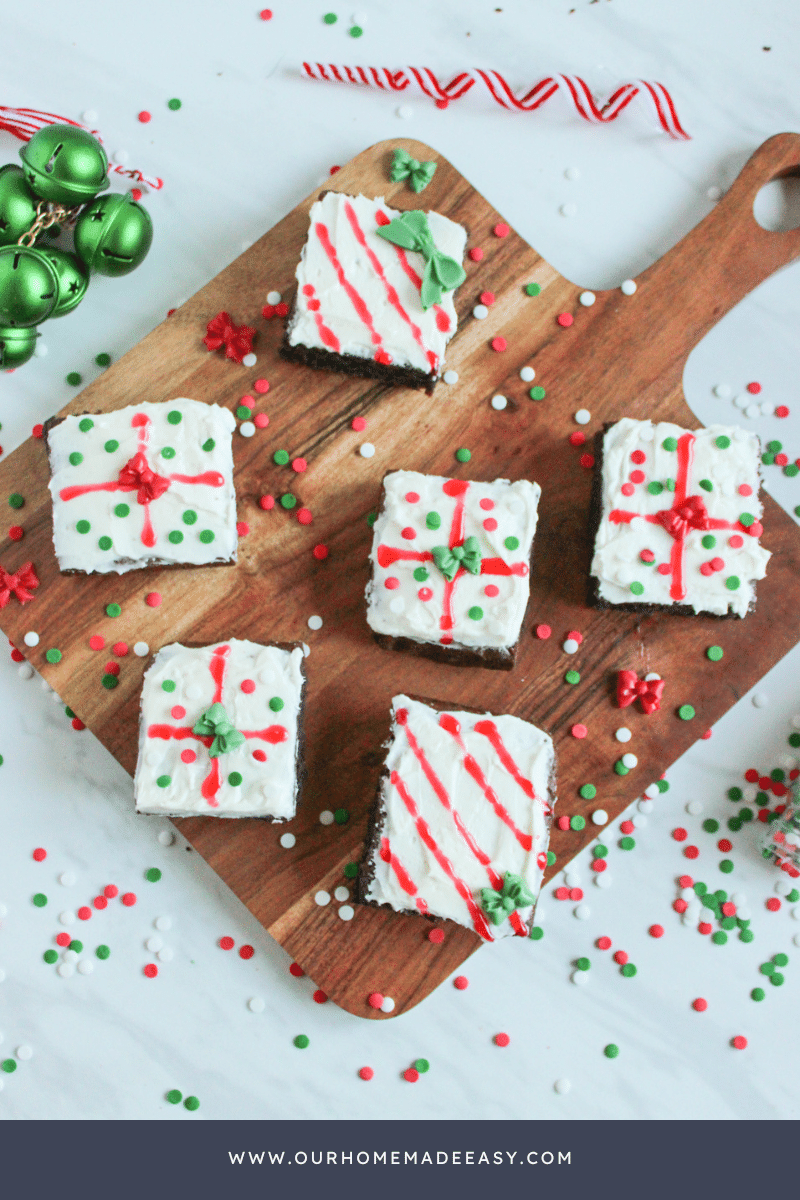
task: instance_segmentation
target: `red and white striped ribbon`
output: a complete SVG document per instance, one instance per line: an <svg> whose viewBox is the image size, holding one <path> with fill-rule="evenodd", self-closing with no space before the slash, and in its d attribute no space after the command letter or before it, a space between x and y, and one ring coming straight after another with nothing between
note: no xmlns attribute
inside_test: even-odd
<svg viewBox="0 0 800 1200"><path fill-rule="evenodd" d="M306 77L320 81L348 83L401 93L409 88L416 88L443 107L467 94L476 84L483 83L495 101L504 108L528 112L537 109L561 89L569 95L578 113L583 119L595 123L605 123L615 120L626 106L640 93L652 101L658 121L664 131L674 138L688 140L689 136L682 127L670 94L663 84L641 80L621 84L602 106L598 106L586 82L576 75L556 75L545 77L521 94L515 93L501 74L495 70L471 69L460 72L443 86L430 68L407 67L393 71L387 68L359 67L304 62L302 67Z"/></svg>
<svg viewBox="0 0 800 1200"><path fill-rule="evenodd" d="M39 130L53 124L66 124L84 129L88 127L66 117L27 108L15 108L0 106L0 130L5 130L23 141L28 141ZM132 169L122 165L109 162L108 171L128 178L137 183L141 183L154 190L163 188L163 180L158 177L149 176L136 169ZM102 144L102 138L97 130L86 130L96 137Z"/></svg>

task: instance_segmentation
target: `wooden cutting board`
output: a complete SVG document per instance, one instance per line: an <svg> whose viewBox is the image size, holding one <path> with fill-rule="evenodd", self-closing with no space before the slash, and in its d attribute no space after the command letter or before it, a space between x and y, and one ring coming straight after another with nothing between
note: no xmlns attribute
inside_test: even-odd
<svg viewBox="0 0 800 1200"><path fill-rule="evenodd" d="M283 323L260 315L268 290L289 298L315 192L61 411L92 412L185 396L232 407L263 377L271 389L256 405L271 421L251 439L233 435L239 518L249 523L237 567L134 571L120 578L61 576L53 556L45 445L32 438L0 465L0 496L22 492L24 508L7 510L7 522L24 526L23 541L0 541L0 562L10 572L31 558L42 581L34 602L22 607L14 599L0 614L2 629L20 649L27 629L41 636L27 657L129 772L135 767L139 690L147 659L123 658L116 691L100 686L108 653L88 649L90 634L157 648L170 641L209 643L231 637L308 642L307 757L309 776L290 851L278 845L284 827L254 820L186 819L179 830L331 999L357 1016L387 1019L366 1004L373 990L394 997L394 1016L413 1007L479 946L475 934L446 922L444 944L432 945L425 920L360 906L349 923L338 918L338 903L317 907L313 893L345 884L343 866L358 859L380 769L391 694L402 691L524 716L553 734L559 757L559 813L586 814L601 806L614 818L790 649L799 636L800 528L767 496L763 542L773 553L755 612L742 621L592 610L586 603L591 546L587 523L592 475L568 441L577 408L591 409L587 440L604 422L627 416L698 425L682 396L681 376L690 349L750 290L800 253L800 232L766 233L753 220L752 201L765 182L800 170L800 135L781 134L764 143L705 221L638 279L636 295L601 292L592 307L518 235L494 236L500 216L448 162L425 144L403 139L376 145L349 162L327 185L343 192L381 195L399 209L436 209L469 229L469 246L484 249L456 297L460 326L446 357L460 382L437 386L434 396L286 364L277 355ZM543 486L529 608L514 672L452 667L377 648L365 623L363 598L372 536L366 517L377 504L383 473L397 467L480 480L530 478ZM221 309L257 328L258 365L250 371L207 352L201 341L207 321ZM634 706L621 714L613 701L615 672L626 667L657 671L667 680L663 710L647 718ZM421 197L387 178L395 145L439 167ZM308 527L280 508L262 512L257 497L291 490L314 515ZM583 832L553 832L558 871L598 833L590 821ZM639 766L624 778L612 771L621 750L612 733L622 722L631 728ZM272 462L278 447L309 460L302 476ZM530 363L547 398L534 403L518 371ZM321 826L319 811L342 807L351 814L346 825ZM473 319L470 311L487 289L497 296L486 320ZM574 657L560 649L568 630L581 630L584 643ZM704 655L708 644L724 646L724 659L713 665ZM581 801L577 788L589 781L598 787L595 801ZM675 709L686 701L696 708L695 720L679 720ZM147 608L143 597L155 589L164 596L161 608ZM496 391L510 399L504 412L488 405ZM532 635L538 622L553 627L549 641ZM581 742L568 732L580 720L590 731ZM468 466L453 458L461 445L473 451ZM60 664L45 663L47 647L63 651ZM368 419L365 434L349 428L356 414ZM570 667L582 673L578 687L563 682ZM377 447L371 460L357 452L365 439ZM505 353L489 347L497 333L508 340ZM104 615L109 601L123 606L119 619ZM317 542L330 547L324 562L311 554ZM318 633L306 627L312 613L325 619ZM571 328L556 323L562 311L575 315ZM542 289L534 299L523 290L533 281Z"/></svg>

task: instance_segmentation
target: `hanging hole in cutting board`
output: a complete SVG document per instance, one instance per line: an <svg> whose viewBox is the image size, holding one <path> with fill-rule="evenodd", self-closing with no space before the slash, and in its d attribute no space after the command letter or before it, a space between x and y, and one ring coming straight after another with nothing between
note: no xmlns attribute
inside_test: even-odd
<svg viewBox="0 0 800 1200"><path fill-rule="evenodd" d="M756 221L764 229L771 232L785 232L800 227L800 175L792 175L773 180L760 189L754 200L753 213Z"/></svg>

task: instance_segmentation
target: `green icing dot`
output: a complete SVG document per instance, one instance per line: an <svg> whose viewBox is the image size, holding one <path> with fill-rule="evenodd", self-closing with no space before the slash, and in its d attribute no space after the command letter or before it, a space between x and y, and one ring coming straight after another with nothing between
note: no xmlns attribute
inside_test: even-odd
<svg viewBox="0 0 800 1200"><path fill-rule="evenodd" d="M101 550L106 551L110 550L113 544L111 538L105 535L98 539L98 546Z"/></svg>
<svg viewBox="0 0 800 1200"><path fill-rule="evenodd" d="M295 1047L303 1049L308 1047L310 1043L310 1040L308 1036L304 1034L299 1034L292 1040Z"/></svg>
<svg viewBox="0 0 800 1200"><path fill-rule="evenodd" d="M676 438L672 437L666 437L662 443L662 447L667 451L673 452L677 450L678 443Z"/></svg>
<svg viewBox="0 0 800 1200"><path fill-rule="evenodd" d="M145 871L145 879L151 882L158 882L162 877L162 873L159 868L153 867Z"/></svg>
<svg viewBox="0 0 800 1200"><path fill-rule="evenodd" d="M162 682L162 690L169 693L174 692L176 688L176 684L173 680L167 679Z"/></svg>
<svg viewBox="0 0 800 1200"><path fill-rule="evenodd" d="M719 435L715 440L716 446L720 449L726 449L730 447L731 443L731 439L726 435Z"/></svg>
<svg viewBox="0 0 800 1200"><path fill-rule="evenodd" d="M213 531L207 529L201 531L198 536L200 541L205 544L209 544L215 540L215 535Z"/></svg>
<svg viewBox="0 0 800 1200"><path fill-rule="evenodd" d="M679 707L678 711L678 715L681 720L692 720L696 714L693 706L689 704L684 704Z"/></svg>
<svg viewBox="0 0 800 1200"><path fill-rule="evenodd" d="M699 482L699 486L709 493L713 490L713 484L710 480L706 479L701 479Z"/></svg>
<svg viewBox="0 0 800 1200"><path fill-rule="evenodd" d="M565 682L571 685L577 685L580 681L580 673L575 670L568 670L565 674Z"/></svg>
<svg viewBox="0 0 800 1200"><path fill-rule="evenodd" d="M85 534L89 532L91 528L90 522L87 520L79 520L76 525L76 530L81 534Z"/></svg>
<svg viewBox="0 0 800 1200"><path fill-rule="evenodd" d="M541 292L541 286L537 283L530 283L525 287L526 295L533 297L538 296Z"/></svg>
<svg viewBox="0 0 800 1200"><path fill-rule="evenodd" d="M60 662L63 656L61 651L56 648L48 648L45 653L45 658L48 663L54 664Z"/></svg>
<svg viewBox="0 0 800 1200"><path fill-rule="evenodd" d="M179 530L174 530L169 532L168 537L169 542L176 545L181 543L184 539L184 534Z"/></svg>
<svg viewBox="0 0 800 1200"><path fill-rule="evenodd" d="M164 459L169 460L175 457L176 453L176 449L170 446L165 446L160 450L161 455Z"/></svg>
<svg viewBox="0 0 800 1200"><path fill-rule="evenodd" d="M83 461L83 454L76 451L69 454L69 461L71 465L76 466L80 465Z"/></svg>
<svg viewBox="0 0 800 1200"><path fill-rule="evenodd" d="M619 1048L616 1044L610 1043L604 1047L604 1054L607 1058L612 1059L616 1058L619 1054Z"/></svg>
<svg viewBox="0 0 800 1200"><path fill-rule="evenodd" d="M483 609L479 606L472 606L468 611L469 618L476 621L482 619L484 615Z"/></svg>
<svg viewBox="0 0 800 1200"><path fill-rule="evenodd" d="M104 445L105 452L111 453L115 452L119 447L119 442L114 439L107 440Z"/></svg>
<svg viewBox="0 0 800 1200"><path fill-rule="evenodd" d="M586 821L584 817L580 815L573 815L570 819L570 828L575 831L580 831L584 829L586 825Z"/></svg>
<svg viewBox="0 0 800 1200"><path fill-rule="evenodd" d="M504 539L504 544L507 549L511 551L518 549L520 543L518 538L512 535Z"/></svg>
<svg viewBox="0 0 800 1200"><path fill-rule="evenodd" d="M97 958L103 960L107 960L110 956L110 948L104 944L100 944L96 949L95 953Z"/></svg>
<svg viewBox="0 0 800 1200"><path fill-rule="evenodd" d="M177 1089L172 1089L166 1093L165 1098L170 1104L177 1105L182 1100L182 1093Z"/></svg>
<svg viewBox="0 0 800 1200"><path fill-rule="evenodd" d="M280 502L283 508L290 510L296 506L297 502L297 498L291 493L283 493L280 498Z"/></svg>
<svg viewBox="0 0 800 1200"><path fill-rule="evenodd" d="M9 495L8 500L9 506L15 509L19 509L23 507L24 503L24 497L18 493L13 493Z"/></svg>
<svg viewBox="0 0 800 1200"><path fill-rule="evenodd" d="M429 529L435 530L441 527L441 517L439 513L431 510L426 516L426 524Z"/></svg>
<svg viewBox="0 0 800 1200"><path fill-rule="evenodd" d="M335 822L340 825L346 824L349 820L349 811L343 808L337 808L334 813Z"/></svg>
<svg viewBox="0 0 800 1200"><path fill-rule="evenodd" d="M121 615L122 609L118 603L111 602L106 607L106 615L113 618L119 617Z"/></svg>
<svg viewBox="0 0 800 1200"><path fill-rule="evenodd" d="M189 1095L184 1101L184 1107L190 1111L197 1111L201 1105L198 1097Z"/></svg>
<svg viewBox="0 0 800 1200"><path fill-rule="evenodd" d="M456 459L462 463L470 462L472 456L471 451L465 447L461 447L456 450L455 455Z"/></svg>
<svg viewBox="0 0 800 1200"><path fill-rule="evenodd" d="M635 581L630 584L630 588L631 592L635 595L642 595L644 591L644 586L640 581Z"/></svg>
<svg viewBox="0 0 800 1200"><path fill-rule="evenodd" d="M716 538L711 534L705 534L701 540L702 546L706 549L711 549L715 547L716 543Z"/></svg>
<svg viewBox="0 0 800 1200"><path fill-rule="evenodd" d="M51 965L57 961L58 955L56 951L52 949L48 949L43 953L43 958L46 963Z"/></svg>
<svg viewBox="0 0 800 1200"><path fill-rule="evenodd" d="M173 425L177 425L181 423L182 419L182 415L180 411L174 410L167 414L167 419L169 423Z"/></svg>
<svg viewBox="0 0 800 1200"><path fill-rule="evenodd" d="M269 700L269 708L274 712L280 712L284 707L284 700L276 695Z"/></svg>
<svg viewBox="0 0 800 1200"><path fill-rule="evenodd" d="M162 775L157 778L157 786L161 788L166 788L170 786L172 781L170 776L166 775Z"/></svg>
<svg viewBox="0 0 800 1200"><path fill-rule="evenodd" d="M285 450L279 449L273 455L273 461L278 465L287 465L290 459L289 453Z"/></svg>
<svg viewBox="0 0 800 1200"><path fill-rule="evenodd" d="M723 648L717 645L713 645L707 648L706 654L708 659L715 662L722 660L724 653Z"/></svg>
<svg viewBox="0 0 800 1200"><path fill-rule="evenodd" d="M537 385L530 389L529 394L530 398L537 401L545 398L546 394L545 388Z"/></svg>
<svg viewBox="0 0 800 1200"><path fill-rule="evenodd" d="M128 516L130 513L130 506L124 503L121 503L115 506L114 511L115 515L122 518Z"/></svg>
<svg viewBox="0 0 800 1200"><path fill-rule="evenodd" d="M184 512L182 516L183 522L187 525L193 525L197 522L198 516L196 511L189 509Z"/></svg>
<svg viewBox="0 0 800 1200"><path fill-rule="evenodd" d="M531 940L540 940L544 936L544 932L542 928L534 925L531 929L529 936Z"/></svg>
<svg viewBox="0 0 800 1200"><path fill-rule="evenodd" d="M425 582L429 577L429 572L423 567L419 567L414 570L413 575L414 579L418 582Z"/></svg>
<svg viewBox="0 0 800 1200"><path fill-rule="evenodd" d="M82 432L88 432L94 427L94 423L91 418L85 417L79 423L79 430Z"/></svg>
<svg viewBox="0 0 800 1200"><path fill-rule="evenodd" d="M597 790L594 784L583 784L578 790L581 797L585 799L592 799L596 798Z"/></svg>
<svg viewBox="0 0 800 1200"><path fill-rule="evenodd" d="M657 495L662 493L664 489L664 485L657 481L651 481L647 486L648 492L653 495Z"/></svg>
<svg viewBox="0 0 800 1200"><path fill-rule="evenodd" d="M737 590L740 585L740 579L736 576L728 576L725 581L725 586L730 590Z"/></svg>
<svg viewBox="0 0 800 1200"><path fill-rule="evenodd" d="M32 901L35 907L44 908L48 902L47 896L43 893L38 893L33 896Z"/></svg>
<svg viewBox="0 0 800 1200"><path fill-rule="evenodd" d="M202 444L202 448L205 452L209 452L213 450L215 446L215 441L213 438L209 438Z"/></svg>

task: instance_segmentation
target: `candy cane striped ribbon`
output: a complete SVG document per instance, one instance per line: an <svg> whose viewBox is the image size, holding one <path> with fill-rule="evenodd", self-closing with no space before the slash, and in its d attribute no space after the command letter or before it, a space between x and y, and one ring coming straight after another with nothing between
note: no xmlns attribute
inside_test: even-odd
<svg viewBox="0 0 800 1200"><path fill-rule="evenodd" d="M399 92L415 86L442 107L461 98L478 83L483 83L495 101L503 107L520 111L534 111L560 90L568 92L581 118L594 123L605 123L616 119L625 107L640 93L651 99L658 120L663 130L675 139L690 139L681 125L671 95L663 84L642 80L621 84L602 106L598 106L587 84L580 77L571 75L556 75L543 78L523 94L516 94L499 72L474 69L462 71L443 86L429 68L409 67L393 71L387 68L357 67L305 62L302 69L306 77L320 81L348 83Z"/></svg>
<svg viewBox="0 0 800 1200"><path fill-rule="evenodd" d="M88 127L66 117L27 108L15 108L0 106L0 130L5 130L23 141L28 141L39 130L51 124L67 124L84 129ZM109 162L108 170L156 190L163 188L162 178L148 176L137 170L118 164ZM86 130L96 137L102 144L102 138L97 130Z"/></svg>

